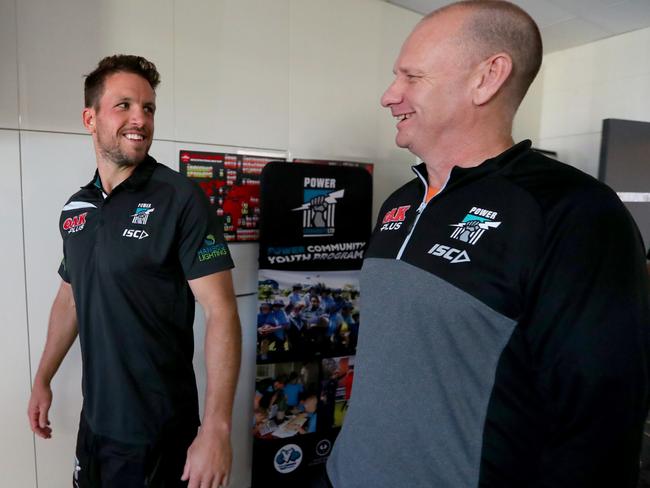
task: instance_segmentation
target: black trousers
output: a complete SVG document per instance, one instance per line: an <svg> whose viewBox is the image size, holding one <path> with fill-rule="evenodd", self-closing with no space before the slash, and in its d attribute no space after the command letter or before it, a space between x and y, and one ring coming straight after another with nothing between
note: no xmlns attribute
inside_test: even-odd
<svg viewBox="0 0 650 488"><path fill-rule="evenodd" d="M186 487L187 483L180 480L186 459L186 453L197 433L197 427L186 425L182 427L175 426L168 429L154 442L149 444L131 444L120 442L92 432L82 413L80 421L77 441L75 465L72 483L73 488L129 488L133 487L168 488L177 488Z"/></svg>

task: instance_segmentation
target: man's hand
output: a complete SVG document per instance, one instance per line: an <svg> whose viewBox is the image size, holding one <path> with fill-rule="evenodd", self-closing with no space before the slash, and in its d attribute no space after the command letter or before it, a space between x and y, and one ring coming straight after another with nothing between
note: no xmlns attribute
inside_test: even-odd
<svg viewBox="0 0 650 488"><path fill-rule="evenodd" d="M228 484L230 474L232 455L230 439L232 408L239 370L241 350L241 329L230 271L223 271L189 281L192 291L204 310L206 324L205 347L206 382L205 405L202 426L196 438L188 450L187 458L182 478L183 482L189 480L188 488L217 488Z"/></svg>
<svg viewBox="0 0 650 488"><path fill-rule="evenodd" d="M52 392L50 386L36 382L33 387L28 407L28 414L31 430L37 435L45 439L51 438L52 434L52 430L49 426L48 414L52 401Z"/></svg>
<svg viewBox="0 0 650 488"><path fill-rule="evenodd" d="M45 347L34 379L32 391L28 407L28 414L31 430L37 435L45 439L51 438L52 430L49 426L48 414L52 401L52 394L50 383L61 363L77 336L77 318L73 293L71 285L62 280L51 310Z"/></svg>
<svg viewBox="0 0 650 488"><path fill-rule="evenodd" d="M202 427L187 452L187 458L181 480L185 481L189 480L188 488L217 488L228 485L230 475L232 456L229 433L225 430L207 429Z"/></svg>

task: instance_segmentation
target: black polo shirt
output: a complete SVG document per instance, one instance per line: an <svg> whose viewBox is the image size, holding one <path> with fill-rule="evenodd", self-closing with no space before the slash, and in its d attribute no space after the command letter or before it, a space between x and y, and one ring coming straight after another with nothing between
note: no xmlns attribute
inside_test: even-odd
<svg viewBox="0 0 650 488"><path fill-rule="evenodd" d="M186 281L231 268L233 264L219 224L201 190L187 178L148 157L134 171L131 176L107 195L103 192L98 173L92 181L69 199L61 212L60 229L63 240L64 258L59 270L61 278L72 285L76 305L83 366L83 410L92 432L125 442L142 443L154 440L165 426L177 422L199 424L197 390L192 364L193 348L194 297Z"/></svg>

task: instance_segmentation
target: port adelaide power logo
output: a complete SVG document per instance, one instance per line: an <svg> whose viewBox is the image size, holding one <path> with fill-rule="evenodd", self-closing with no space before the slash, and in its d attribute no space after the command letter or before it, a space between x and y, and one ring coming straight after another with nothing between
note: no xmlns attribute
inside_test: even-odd
<svg viewBox="0 0 650 488"><path fill-rule="evenodd" d="M476 207L472 207L462 221L456 224L450 224L455 228L451 235L452 238L474 245L487 230L498 228L502 222L494 222L497 216L497 212L491 211Z"/></svg>
<svg viewBox="0 0 650 488"><path fill-rule="evenodd" d="M328 237L334 235L335 229L335 212L338 199L343 198L345 190L336 190L336 179L332 178L327 178L305 177L304 181L303 204L299 207L292 209L294 211L302 211L303 237Z"/></svg>
<svg viewBox="0 0 650 488"><path fill-rule="evenodd" d="M476 207L472 207L460 223L454 224L450 224L454 229L450 237L457 240L473 245L478 241L487 230L496 229L501 225L501 222L496 222L497 212ZM452 264L467 263L472 261L467 251L463 249L458 249L451 246L436 243L428 252L430 255L445 259Z"/></svg>
<svg viewBox="0 0 650 488"><path fill-rule="evenodd" d="M154 212L155 208L152 208L151 203L139 203L136 209L135 208L135 213L131 215L133 224L146 225L148 219L150 215Z"/></svg>
<svg viewBox="0 0 650 488"><path fill-rule="evenodd" d="M153 208L151 203L139 203L135 210L135 212L129 216L133 219L130 223L143 226L146 225L151 214L154 212L155 208ZM144 229L140 228L133 229L125 228L121 237L133 238L139 240L149 237L150 234L148 233Z"/></svg>

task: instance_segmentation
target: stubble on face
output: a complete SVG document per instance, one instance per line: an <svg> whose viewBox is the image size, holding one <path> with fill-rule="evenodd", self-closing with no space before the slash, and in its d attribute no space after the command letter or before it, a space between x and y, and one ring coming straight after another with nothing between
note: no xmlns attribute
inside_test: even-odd
<svg viewBox="0 0 650 488"><path fill-rule="evenodd" d="M139 155L129 155L119 146L119 141L107 135L107 141L102 134L98 132L97 137L97 142L99 151L103 159L111 162L120 168L125 168L137 166L138 164L142 162L148 153L149 145L143 156Z"/></svg>

